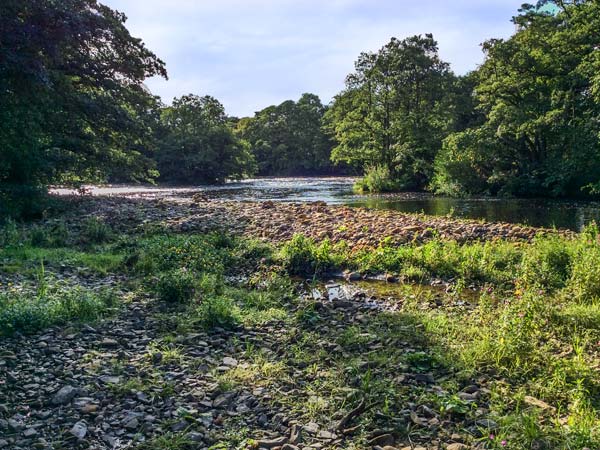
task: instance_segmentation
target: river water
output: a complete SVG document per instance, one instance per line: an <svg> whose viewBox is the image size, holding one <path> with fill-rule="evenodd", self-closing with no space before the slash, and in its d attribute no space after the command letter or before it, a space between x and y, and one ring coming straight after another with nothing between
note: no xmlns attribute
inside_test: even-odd
<svg viewBox="0 0 600 450"><path fill-rule="evenodd" d="M357 196L352 193L353 178L340 177L328 178L262 178L231 182L221 186L177 187L155 187L121 186L90 187L90 192L94 195L112 195L134 197L186 197L201 192L212 198L228 199L242 201L263 201L267 200L293 202L306 202L323 201L330 204L343 204L360 207L391 210L432 215L449 215L454 217L525 224L533 226L553 227L580 231L584 226L592 221L600 221L600 202L573 201L538 199L512 199L478 198L461 199L435 196L421 193L407 193L370 196ZM65 189L55 189L57 193L66 194L72 192Z"/></svg>

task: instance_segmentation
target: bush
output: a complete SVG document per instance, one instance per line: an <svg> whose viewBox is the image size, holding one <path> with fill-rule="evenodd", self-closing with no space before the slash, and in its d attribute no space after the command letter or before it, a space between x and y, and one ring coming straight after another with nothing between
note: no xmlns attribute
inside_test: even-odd
<svg viewBox="0 0 600 450"><path fill-rule="evenodd" d="M292 239L283 246L280 254L283 261L284 268L292 275L307 276L318 276L326 274L337 268L341 267L344 257L339 248L334 248L328 240L323 241L321 244L317 245L313 240L302 235L295 235Z"/></svg>
<svg viewBox="0 0 600 450"><path fill-rule="evenodd" d="M0 335L10 335L16 332L25 333L32 333L50 326L63 324L73 320L82 322L95 320L103 316L116 305L116 299L112 293L108 291L99 293L81 288L66 289L54 289L44 290L42 295L38 295L19 293L6 293L0 294Z"/></svg>
<svg viewBox="0 0 600 450"><path fill-rule="evenodd" d="M0 229L0 247L8 247L13 246L21 242L21 234L18 229L16 224L13 219L8 219Z"/></svg>
<svg viewBox="0 0 600 450"><path fill-rule="evenodd" d="M532 287L536 286L550 290L550 291L564 287L570 275L572 254L572 246L566 245L564 239L556 237L536 239L534 243L525 250L520 270L520 277L525 287Z"/></svg>
<svg viewBox="0 0 600 450"><path fill-rule="evenodd" d="M27 220L42 218L47 209L52 205L46 191L43 187L20 185L8 185L0 183L0 224L8 219Z"/></svg>
<svg viewBox="0 0 600 450"><path fill-rule="evenodd" d="M176 304L181 304L190 302L195 296L197 288L197 279L196 275L185 269L174 269L174 270L160 274L155 286L155 291L159 299L167 303Z"/></svg>
<svg viewBox="0 0 600 450"><path fill-rule="evenodd" d="M367 193L377 193L398 191L401 187L399 183L393 180L389 169L385 166L374 166L369 168L368 169L363 178L356 181L354 188L355 192L362 194Z"/></svg>
<svg viewBox="0 0 600 450"><path fill-rule="evenodd" d="M216 327L227 329L234 328L239 321L239 310L232 299L223 295L218 296L212 296L204 299L200 305L196 310L196 322L206 329L212 329Z"/></svg>
<svg viewBox="0 0 600 450"><path fill-rule="evenodd" d="M91 244L100 244L108 242L113 238L113 232L110 226L101 220L95 217L91 217L84 222L81 232L81 237L84 243Z"/></svg>
<svg viewBox="0 0 600 450"><path fill-rule="evenodd" d="M231 250L224 245L229 245L219 234L209 234L192 236L178 235L156 236L142 241L139 245L137 250L129 259L134 262L134 267L136 271L146 274L150 274L163 271L167 271L178 268L184 268L201 273L223 274L226 266L232 265L234 261Z"/></svg>

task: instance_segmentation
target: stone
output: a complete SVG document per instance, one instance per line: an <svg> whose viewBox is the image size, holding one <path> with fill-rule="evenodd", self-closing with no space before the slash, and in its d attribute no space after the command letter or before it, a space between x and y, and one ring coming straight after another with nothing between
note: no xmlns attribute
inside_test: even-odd
<svg viewBox="0 0 600 450"><path fill-rule="evenodd" d="M466 444L458 443L451 443L453 444L449 444L446 448L446 450L464 450L468 449L468 446L464 445Z"/></svg>
<svg viewBox="0 0 600 450"><path fill-rule="evenodd" d="M80 421L76 423L75 423L71 429L70 434L74 436L79 440L80 440L84 439L87 434L88 428L87 430L87 425L84 421Z"/></svg>
<svg viewBox="0 0 600 450"><path fill-rule="evenodd" d="M119 376L102 375L98 378L102 383L107 384L120 384L121 380Z"/></svg>
<svg viewBox="0 0 600 450"><path fill-rule="evenodd" d="M193 442L198 442L196 443L203 442L204 438L204 437L201 433L195 432L191 432L187 434L187 439Z"/></svg>
<svg viewBox="0 0 600 450"><path fill-rule="evenodd" d="M288 441L287 437L280 437L280 438L264 440L259 440L258 443L258 447L261 448L265 448L270 449L276 447L280 447L284 445Z"/></svg>
<svg viewBox="0 0 600 450"><path fill-rule="evenodd" d="M491 430L495 430L498 428L498 424L494 421L489 419L480 419L475 422L475 425L479 427L484 428Z"/></svg>
<svg viewBox="0 0 600 450"><path fill-rule="evenodd" d="M78 394L78 389L70 385L66 385L61 388L52 398L52 404L57 405L63 405L68 403Z"/></svg>
<svg viewBox="0 0 600 450"><path fill-rule="evenodd" d="M386 434L382 434L378 436L373 437L369 442L369 445L374 446L393 446L395 442L394 438L391 434L387 433Z"/></svg>
<svg viewBox="0 0 600 450"><path fill-rule="evenodd" d="M108 338L104 338L100 343L101 346L104 347L111 348L118 347L119 345L118 341L117 341L114 339Z"/></svg>
<svg viewBox="0 0 600 450"><path fill-rule="evenodd" d="M222 363L224 366L231 367L235 367L238 365L238 361L235 359L231 357L224 357L222 361Z"/></svg>
<svg viewBox="0 0 600 450"><path fill-rule="evenodd" d="M31 438L37 435L38 434L36 429L34 428L28 428L23 431L23 436L27 438Z"/></svg>
<svg viewBox="0 0 600 450"><path fill-rule="evenodd" d="M124 424L124 427L128 430L135 430L139 428L139 422L137 418L135 417L133 417Z"/></svg>

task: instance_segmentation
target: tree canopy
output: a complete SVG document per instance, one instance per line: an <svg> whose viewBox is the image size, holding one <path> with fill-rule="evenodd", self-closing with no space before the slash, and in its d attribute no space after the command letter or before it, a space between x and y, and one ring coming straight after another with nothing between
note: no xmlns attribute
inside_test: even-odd
<svg viewBox="0 0 600 450"><path fill-rule="evenodd" d="M404 188L425 188L431 176L433 159L438 150L445 135L452 124L452 111L448 104L456 78L449 69L449 65L439 58L437 43L431 34L399 40L394 38L376 53L362 53L355 64L355 72L347 77L345 90L337 96L326 118L328 128L335 138L337 143L332 154L332 160L367 167L384 165Z"/></svg>
<svg viewBox="0 0 600 450"><path fill-rule="evenodd" d="M249 143L252 152L258 164L258 175L310 175L328 173L333 170L330 158L332 142L322 129L322 120L327 108L322 103L317 95L306 93L296 102L289 100L277 105L270 106L256 113L254 117L241 119L237 124L236 130L238 135Z"/></svg>
<svg viewBox="0 0 600 450"><path fill-rule="evenodd" d="M215 97L188 95L174 100L172 106L163 109L162 116L163 135L161 139L157 158L161 179L172 182L196 184L222 182L229 178L240 178L254 172L253 158L248 149L248 145L235 136L228 124L228 120L223 107Z"/></svg>
<svg viewBox="0 0 600 450"><path fill-rule="evenodd" d="M485 61L475 74L476 83L474 93L478 111L485 117L481 123L462 132L448 136L436 162L436 175L433 186L437 191L451 194L472 193L508 194L523 196L574 196L597 192L600 185L600 79L600 3L592 1L557 2L561 7L556 14L539 10L542 5L524 5L518 16L513 19L519 30L508 40L494 39L484 43Z"/></svg>
<svg viewBox="0 0 600 450"><path fill-rule="evenodd" d="M153 175L153 164L148 153L151 148L153 113L157 100L144 88L143 79L156 75L166 77L165 64L145 47L140 39L132 37L125 26L126 16L92 0L4 0L0 6L0 111L0 183L15 185L38 185L87 180L103 180L115 170L133 179L145 179Z"/></svg>

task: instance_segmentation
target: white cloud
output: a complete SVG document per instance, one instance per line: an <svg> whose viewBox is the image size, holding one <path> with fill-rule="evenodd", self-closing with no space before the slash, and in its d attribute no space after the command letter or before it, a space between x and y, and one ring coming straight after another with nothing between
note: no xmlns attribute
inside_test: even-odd
<svg viewBox="0 0 600 450"><path fill-rule="evenodd" d="M353 62L361 51L376 50L387 42L392 35L400 38L415 34L433 33L439 43L441 56L450 63L456 72L463 73L475 67L482 59L479 44L487 38L508 36L515 29L509 21L523 0L421 0L417 2L409 0L100 0L108 5L127 14L129 29L166 62L170 77L169 81L154 79L148 81L148 86L168 103L173 97L189 93L210 94L222 101L231 115L246 115L271 104L298 97L302 92L315 92L326 102L343 87L344 78L353 68Z"/></svg>

